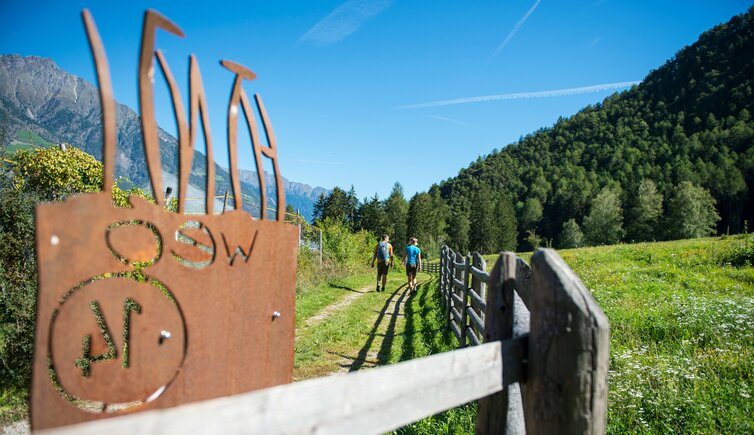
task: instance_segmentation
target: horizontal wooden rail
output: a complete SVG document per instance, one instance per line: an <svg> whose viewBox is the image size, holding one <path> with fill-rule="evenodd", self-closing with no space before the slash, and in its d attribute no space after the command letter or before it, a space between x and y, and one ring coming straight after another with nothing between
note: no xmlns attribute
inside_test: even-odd
<svg viewBox="0 0 754 435"><path fill-rule="evenodd" d="M470 269L471 274L476 278L485 283L489 283L489 273L486 272L478 269L476 267L472 266Z"/></svg>
<svg viewBox="0 0 754 435"><path fill-rule="evenodd" d="M470 289L469 294L470 298L473 304L474 303L481 311L481 312L485 312L486 310L486 301L479 295L474 291Z"/></svg>
<svg viewBox="0 0 754 435"><path fill-rule="evenodd" d="M461 290L464 288L464 284L463 281L455 278L453 278L453 284L456 289Z"/></svg>
<svg viewBox="0 0 754 435"><path fill-rule="evenodd" d="M243 394L161 410L150 411L45 431L39 433L80 435L133 433L150 434L218 434L235 433L258 434L308 434L312 433L349 434L355 433L374 434L387 432L422 418L503 390L501 343L495 342L364 371L314 379Z"/></svg>
<svg viewBox="0 0 754 435"><path fill-rule="evenodd" d="M483 334L484 330L484 323L480 317L477 314L471 307L467 307L467 314L472 325L478 334Z"/></svg>
<svg viewBox="0 0 754 435"><path fill-rule="evenodd" d="M455 321L451 321L450 323L450 327L452 331L458 340L460 340L461 336L461 330L458 325Z"/></svg>
<svg viewBox="0 0 754 435"><path fill-rule="evenodd" d="M461 315L459 311L454 307L451 307L451 312L455 320L455 321L460 322L461 320Z"/></svg>
<svg viewBox="0 0 754 435"><path fill-rule="evenodd" d="M475 333L472 328L467 328L466 331L466 335L469 340L472 344L473 346L477 346L481 344L480 340L479 339Z"/></svg>
<svg viewBox="0 0 754 435"><path fill-rule="evenodd" d="M452 293L451 296L452 300L458 304L462 306L463 306L464 302L462 298L458 295L454 293Z"/></svg>

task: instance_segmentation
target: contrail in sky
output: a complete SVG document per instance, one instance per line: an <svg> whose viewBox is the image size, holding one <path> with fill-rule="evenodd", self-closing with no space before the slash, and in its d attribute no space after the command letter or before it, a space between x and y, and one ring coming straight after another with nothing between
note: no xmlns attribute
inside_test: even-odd
<svg viewBox="0 0 754 435"><path fill-rule="evenodd" d="M576 95L599 92L608 90L626 88L641 83L641 81L631 81L572 88L543 91L504 94L461 98L399 106L395 107L397 109L412 109L452 105L483 102L520 99L542 98L552 97Z"/></svg>
<svg viewBox="0 0 754 435"><path fill-rule="evenodd" d="M441 116L433 115L429 115L430 118L455 124L468 127L474 127L474 125L472 124L461 121L454 119Z"/></svg>
<svg viewBox="0 0 754 435"><path fill-rule="evenodd" d="M370 18L382 12L391 5L392 0L347 0L336 8L328 15L317 23L299 38L298 42L311 43L317 45L324 46L332 44L344 39L351 34L357 31L361 26L365 22Z"/></svg>
<svg viewBox="0 0 754 435"><path fill-rule="evenodd" d="M490 62L510 41L515 35L533 12L535 11L539 4L540 4L541 0L537 0L534 4L520 20L516 24L507 36L503 41L497 48L489 57L486 62L486 64Z"/></svg>

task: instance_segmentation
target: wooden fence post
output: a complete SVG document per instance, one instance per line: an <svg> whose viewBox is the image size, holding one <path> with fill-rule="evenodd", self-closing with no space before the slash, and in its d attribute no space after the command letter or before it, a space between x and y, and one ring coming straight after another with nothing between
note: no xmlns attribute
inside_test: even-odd
<svg viewBox="0 0 754 435"><path fill-rule="evenodd" d="M445 293L445 315L446 327L450 329L450 320L452 315L450 311L450 308L453 301L451 297L453 293L453 279L456 275L456 271L453 265L453 261L455 261L455 254L452 249L448 248L448 252L445 254L447 255L445 263L447 267L446 271L448 283L448 287Z"/></svg>
<svg viewBox="0 0 754 435"><path fill-rule="evenodd" d="M462 272L463 274L463 287L461 290L461 295L462 302L460 307L461 315L460 323L461 335L459 342L459 347L461 348L466 347L467 339L466 333L469 327L468 323L467 308L469 306L468 297L468 290L470 286L471 269L471 257L469 253L464 259L465 266Z"/></svg>
<svg viewBox="0 0 754 435"><path fill-rule="evenodd" d="M540 249L532 257L533 276L529 304L531 315L531 328L528 355L527 393L525 398L526 428L528 433L583 433L596 434L605 432L607 401L607 382L609 355L609 325L606 317L590 293L562 259L552 249Z"/></svg>
<svg viewBox="0 0 754 435"><path fill-rule="evenodd" d="M444 254L446 249L446 245L441 246L440 255L440 269L439 286L440 294L444 296L444 285L445 285L443 272L444 270L444 266L445 256Z"/></svg>
<svg viewBox="0 0 754 435"><path fill-rule="evenodd" d="M487 296L487 306L485 322L485 342L503 341L503 390L490 396L479 400L476 430L477 434L496 434L505 433L508 427L509 405L509 390L508 385L518 380L519 372L523 357L522 348L514 346L517 342L512 341L513 334L514 312L513 308L516 264L516 253L504 252L498 259L491 273Z"/></svg>
<svg viewBox="0 0 754 435"><path fill-rule="evenodd" d="M463 270L456 267L456 263L463 264L464 258L460 252L455 252L455 256L452 260L453 264L452 271L453 269L453 276L452 289L450 301L451 313L451 330L452 328L452 322L456 322L455 326L457 326L457 333L456 335L460 343L464 336L463 325L460 324L461 318L459 310L457 298L460 298L460 292L456 284L457 281L464 282Z"/></svg>
<svg viewBox="0 0 754 435"><path fill-rule="evenodd" d="M481 280L472 276L472 282L471 287L477 295L486 300L487 293L486 284ZM486 262L482 256L476 251L472 255L472 266L483 272L486 272ZM477 307L475 311L479 317L484 322L485 320L485 312L481 308ZM483 337L479 337L481 342L482 338ZM481 334L483 331L480 331L480 336Z"/></svg>

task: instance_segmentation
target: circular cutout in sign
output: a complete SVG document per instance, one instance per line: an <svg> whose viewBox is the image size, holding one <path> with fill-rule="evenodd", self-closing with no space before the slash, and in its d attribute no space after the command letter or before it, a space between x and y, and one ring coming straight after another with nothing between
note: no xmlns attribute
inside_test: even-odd
<svg viewBox="0 0 754 435"><path fill-rule="evenodd" d="M166 389L178 374L184 360L186 349L186 328L182 313L170 291L159 281L143 276L125 273L114 276L95 278L71 290L61 301L52 318L49 345L52 381L62 396L77 407L90 412L121 411L154 399Z"/></svg>

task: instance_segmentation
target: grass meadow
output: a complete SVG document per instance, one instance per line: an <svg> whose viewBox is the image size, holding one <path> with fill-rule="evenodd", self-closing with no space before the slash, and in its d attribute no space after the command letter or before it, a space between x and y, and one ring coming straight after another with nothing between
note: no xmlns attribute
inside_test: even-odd
<svg viewBox="0 0 754 435"><path fill-rule="evenodd" d="M608 411L608 433L638 432L647 433L687 432L696 433L754 433L754 312L754 268L751 263L753 239L740 236L722 239L703 239L589 248L561 251L561 255L591 291L610 321L611 330Z"/></svg>
<svg viewBox="0 0 754 435"><path fill-rule="evenodd" d="M609 319L611 328L607 433L754 433L754 268L751 263L754 241L751 236L730 237L595 247L558 251L592 292ZM421 285L418 293L405 303L404 314L387 347L383 342L377 364L387 364L456 349L456 340L446 328L435 278ZM473 433L477 404L471 403L413 423L395 432L402 434ZM353 334L340 329L352 330L357 317L368 323L361 306L343 316L352 320L335 320L346 328L332 327L327 340L339 341L338 335ZM305 332L296 346L308 346ZM304 292L298 303L308 298ZM363 298L363 305L367 307L369 299Z"/></svg>

